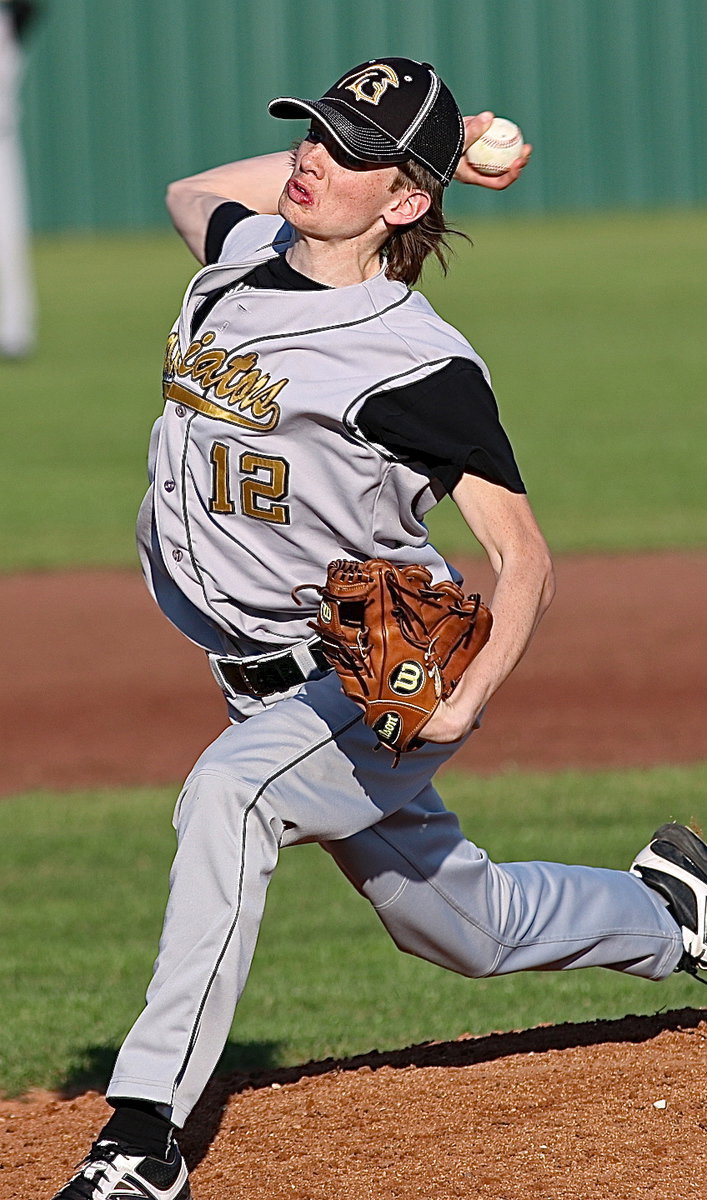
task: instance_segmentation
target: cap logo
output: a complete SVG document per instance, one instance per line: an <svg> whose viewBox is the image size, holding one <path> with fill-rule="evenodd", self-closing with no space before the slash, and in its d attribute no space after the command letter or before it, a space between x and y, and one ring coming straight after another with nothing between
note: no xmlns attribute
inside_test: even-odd
<svg viewBox="0 0 707 1200"><path fill-rule="evenodd" d="M389 86L399 88L399 80L395 71L386 64L374 63L350 76L344 78L338 86L353 92L357 100L377 105Z"/></svg>

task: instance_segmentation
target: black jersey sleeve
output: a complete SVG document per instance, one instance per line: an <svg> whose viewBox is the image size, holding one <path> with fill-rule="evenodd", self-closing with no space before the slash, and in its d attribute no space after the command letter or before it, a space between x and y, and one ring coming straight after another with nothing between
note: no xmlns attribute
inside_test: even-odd
<svg viewBox="0 0 707 1200"><path fill-rule="evenodd" d="M254 211L235 201L224 201L212 213L208 223L205 241L205 264L210 265L218 262L227 235L238 223L247 217L255 215Z"/></svg>
<svg viewBox="0 0 707 1200"><path fill-rule="evenodd" d="M465 473L473 474L521 495L526 490L519 472L510 442L501 424L496 399L479 366L470 359L454 358L446 365L423 379L396 389L376 393L366 399L358 415L357 425L367 439L383 447L400 459L422 463L450 493Z"/></svg>

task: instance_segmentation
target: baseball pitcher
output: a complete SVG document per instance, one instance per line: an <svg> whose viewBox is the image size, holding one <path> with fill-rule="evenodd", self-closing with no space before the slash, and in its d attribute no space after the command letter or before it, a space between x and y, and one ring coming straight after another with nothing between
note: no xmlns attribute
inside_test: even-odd
<svg viewBox="0 0 707 1200"><path fill-rule="evenodd" d="M138 520L139 549L147 585L168 620L205 651L228 706L230 724L196 763L177 801L174 820L178 841L164 926L147 1001L119 1054L107 1096L115 1111L59 1200L188 1199L189 1179L174 1134L190 1114L221 1054L251 965L269 881L282 849L317 840L372 905L397 946L469 977L602 966L653 980L706 967L707 846L678 824L662 827L627 872L540 862L497 864L464 836L432 784L434 774L479 725L484 708L523 655L554 591L551 562L498 411L487 366L461 333L441 319L414 286L429 254L444 262L450 236L441 204L450 181L501 188L517 179L530 154L529 145L503 176L480 177L463 155L493 117L462 118L453 96L431 64L387 56L348 69L318 100L282 96L269 103L273 117L309 119L308 133L295 149L222 166L171 185L167 202L176 227L201 263L168 338L164 364L164 410L154 429L149 454L150 486ZM424 516L449 493L494 570L494 594L479 598L429 541Z"/></svg>

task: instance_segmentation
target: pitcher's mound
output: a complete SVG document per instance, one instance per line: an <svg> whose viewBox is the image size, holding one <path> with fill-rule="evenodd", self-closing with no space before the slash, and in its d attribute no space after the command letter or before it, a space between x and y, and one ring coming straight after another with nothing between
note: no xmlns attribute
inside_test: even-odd
<svg viewBox="0 0 707 1200"><path fill-rule="evenodd" d="M707 1026L700 1011L684 1010L655 1017L542 1028L514 1034L499 1034L275 1072L257 1077L215 1080L179 1139L191 1168L194 1200L450 1200L486 1197L490 1200L654 1200L704 1198L707 1142L704 1097ZM0 1175L4 1200L47 1200L71 1173L110 1111L101 1097L92 1092L68 1101L45 1095L0 1105Z"/></svg>

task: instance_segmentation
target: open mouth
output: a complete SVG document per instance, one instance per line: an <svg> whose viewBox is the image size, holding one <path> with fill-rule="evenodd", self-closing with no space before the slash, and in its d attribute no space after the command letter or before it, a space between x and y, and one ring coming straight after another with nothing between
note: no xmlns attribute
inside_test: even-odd
<svg viewBox="0 0 707 1200"><path fill-rule="evenodd" d="M309 189L304 186L294 175L287 183L287 191L288 195L295 203L309 205L313 204L313 196Z"/></svg>

